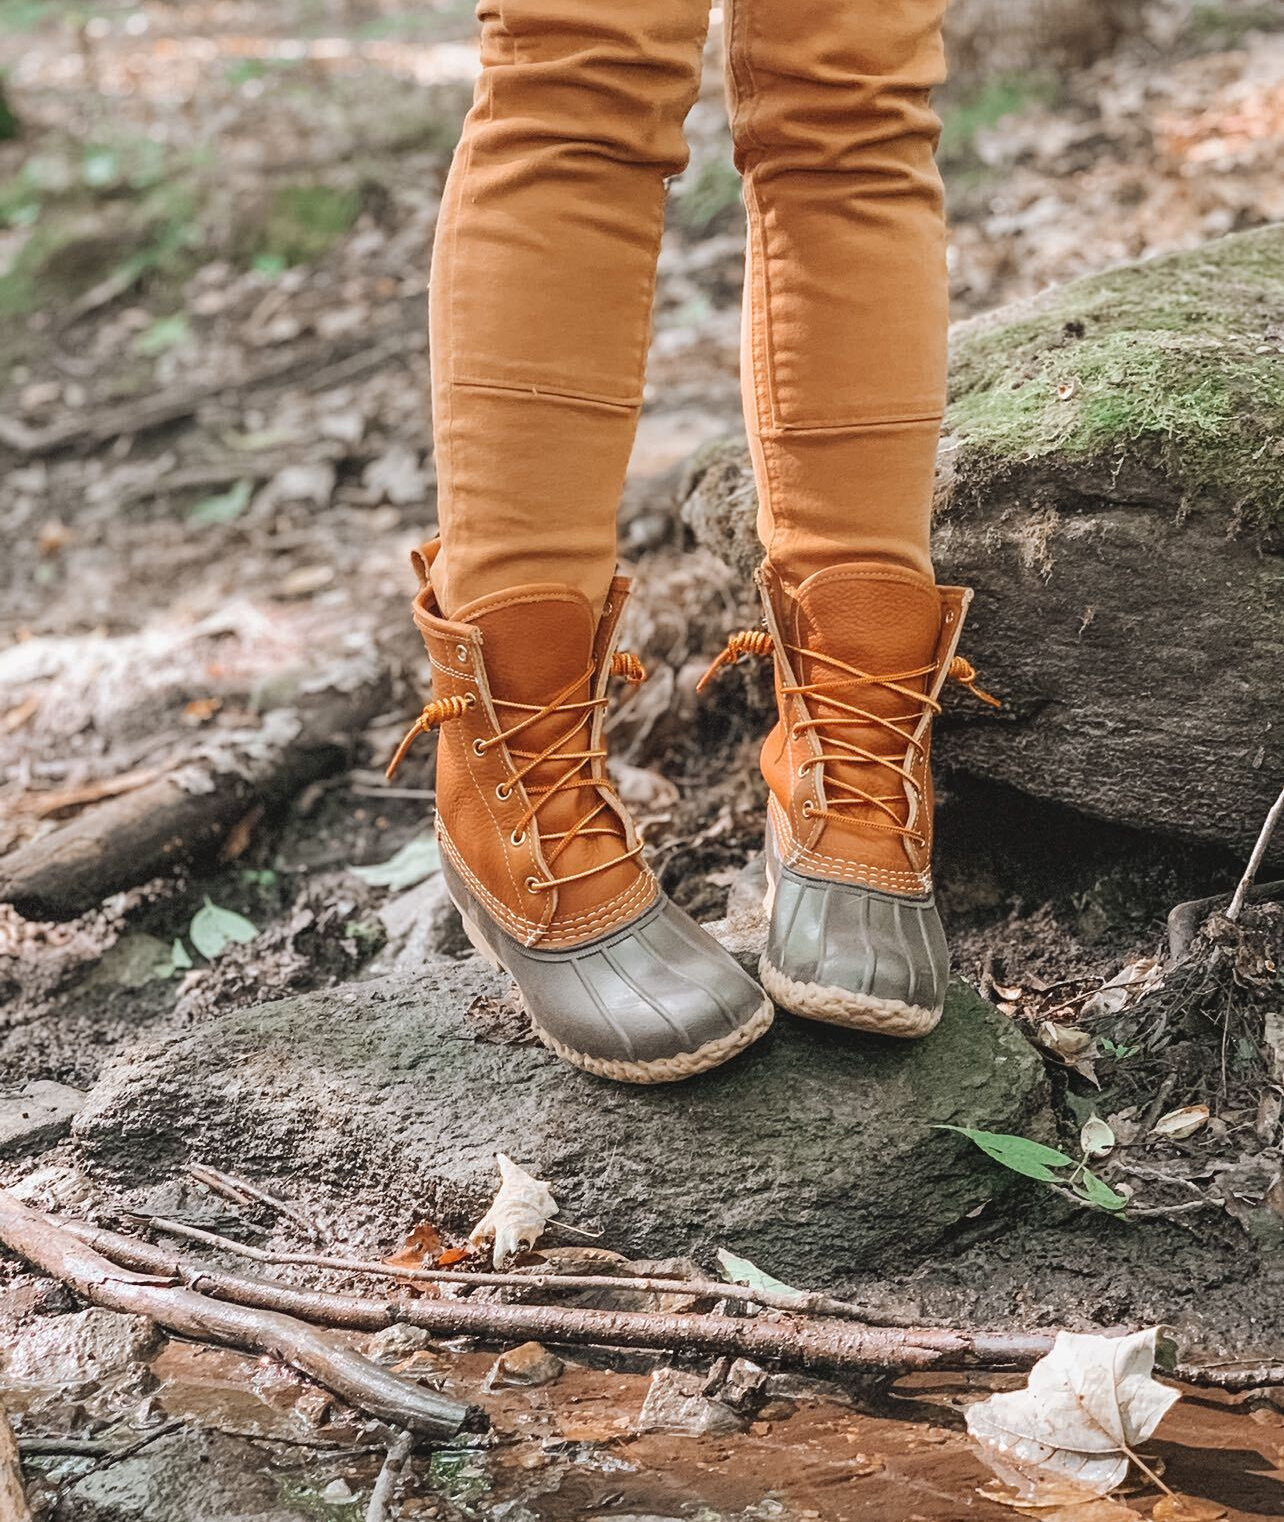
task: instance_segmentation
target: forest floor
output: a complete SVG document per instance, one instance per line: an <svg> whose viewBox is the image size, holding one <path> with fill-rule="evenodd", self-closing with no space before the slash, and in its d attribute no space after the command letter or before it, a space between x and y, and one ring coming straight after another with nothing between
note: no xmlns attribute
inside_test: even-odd
<svg viewBox="0 0 1284 1522"><path fill-rule="evenodd" d="M383 683L373 711L334 738L342 759L231 830L217 862L121 891L74 920L31 921L0 905L0 1116L41 1081L84 1093L125 1044L198 1024L215 1011L360 979L397 947L388 911L414 874L357 875L422 840L431 806L430 745L385 786L383 762L422 701L425 669L408 616L407 549L433 530L435 475L423 411L426 250L475 63L470 7L231 0L98 7L74 29L54 3L0 0L0 62L21 135L0 145L0 648L0 856L255 721L265 687L310 661L323 673L361 651ZM1231 890L1244 864L1231 854L1120 830L964 778L942 778L938 877L958 970L1042 1045L1063 1132L1102 1112L1125 1150L1112 1177L1172 1216L1131 1241L1095 1217L1037 1203L1027 1230L981 1222L930 1262L908 1266L902 1289L925 1314L976 1320L1072 1318L1082 1296L1097 1324L1218 1307L1217 1354L1280 1357L1275 1254L1284 1238L1279 1144L1284 1028L1220 1025L1206 1007L1167 1012L1189 1035L1177 1058L1138 1003L1174 904ZM1209 5L1177 44L1137 43L1080 71L957 82L942 98L954 308L963 317L1108 264L1284 218L1284 33ZM678 508L684 462L706 441L739 430L737 339L743 227L721 99L714 30L704 91L688 123L693 162L670 196L645 409L620 516L622 554L638 581L626 642L659 674L612 721L616 757L665 887L700 920L714 920L759 842L762 798L751 760L761 713L694 710L690 674L720 647L736 601L724 568L690 547ZM930 1387L915 1424L830 1391L759 1418L749 1435L660 1438L636 1430L647 1371L611 1376L586 1364L545 1392L495 1395L496 1422L524 1435L501 1463L462 1450L425 1461L405 1516L880 1516L910 1488L918 1517L1013 1515L972 1496L981 1473L958 1432L957 1390ZM281 1455L318 1432L298 1410L306 1385L244 1357L172 1345L120 1367L87 1405L55 1419L114 1431L141 1398L190 1425L162 1442L208 1444L213 1471L235 1475L258 1439L275 1439L272 1515L354 1517L378 1464L359 1428L328 1417L334 1469L292 1478ZM1210 1401L1197 1426L1206 1490L1242 1518L1283 1515L1284 1416ZM145 1455L81 1485L69 1459L49 1464L53 1517L152 1518L158 1470ZM259 936L222 959L200 956L192 925L207 903L246 917ZM7 1184L62 1162L57 1135L0 1163ZM1252 983L1279 940L1269 916L1234 943ZM1204 1104L1210 1115L1190 1136L1149 1134L1161 1115ZM0 1319L40 1296L27 1275L14 1274ZM472 1386L487 1362L474 1352L451 1362L447 1381ZM868 1458L859 1500L838 1498L856 1452ZM270 1513L250 1479L226 1515ZM1192 1463L1189 1426L1168 1437L1170 1464ZM793 1488L762 1500L783 1465ZM1116 1269L1086 1275L1072 1251Z"/></svg>

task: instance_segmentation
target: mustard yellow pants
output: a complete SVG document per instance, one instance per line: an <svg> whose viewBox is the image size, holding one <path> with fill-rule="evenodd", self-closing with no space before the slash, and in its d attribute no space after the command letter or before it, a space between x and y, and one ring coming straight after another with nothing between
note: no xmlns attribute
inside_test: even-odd
<svg viewBox="0 0 1284 1522"><path fill-rule="evenodd" d="M616 561L615 517L642 396L667 180L687 165L683 121L697 94L710 0L480 0L482 72L446 184L430 281L431 366L443 553L432 574L446 614L481 595L532 582L570 582L600 605ZM874 560L930 573L929 514L934 455L944 397L947 293L941 183L933 159L939 128L928 94L944 73L940 29L945 0L731 0L726 9L726 76L736 164L742 175L749 224L741 364L744 407L759 493L759 529L769 557L791 582L840 561Z"/></svg>

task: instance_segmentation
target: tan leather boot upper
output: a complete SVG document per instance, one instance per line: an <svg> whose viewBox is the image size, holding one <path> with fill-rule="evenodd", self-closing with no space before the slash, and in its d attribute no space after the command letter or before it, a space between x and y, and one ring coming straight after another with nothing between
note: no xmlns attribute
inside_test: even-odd
<svg viewBox="0 0 1284 1522"><path fill-rule="evenodd" d="M641 673L635 662L614 652L628 580L615 578L601 620L596 623L586 597L568 586L529 586L479 599L448 621L439 612L429 572L438 547L434 541L412 557L421 584L413 609L431 661L434 701L426 707L416 729L440 724L436 787L439 845L458 875L508 934L526 946L563 947L590 941L633 919L658 897L658 883L642 859L638 834L606 774L602 730L607 685L614 669L637 680Z"/></svg>
<svg viewBox="0 0 1284 1522"><path fill-rule="evenodd" d="M771 790L772 817L783 863L808 873L904 895L930 891L933 795L930 761L931 723L948 676L970 682L976 673L955 655L971 591L960 587L939 587L916 573L875 564L840 565L813 575L793 594L772 567L765 563L759 574L767 625L772 637L779 719L762 746L762 768Z"/></svg>

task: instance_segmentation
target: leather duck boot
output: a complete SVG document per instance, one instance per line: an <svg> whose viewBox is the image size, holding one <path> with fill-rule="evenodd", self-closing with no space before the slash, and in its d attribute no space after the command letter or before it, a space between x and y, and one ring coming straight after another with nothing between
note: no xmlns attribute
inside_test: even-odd
<svg viewBox="0 0 1284 1522"><path fill-rule="evenodd" d="M644 860L639 835L606 771L603 725L610 676L643 679L639 662L614 648L628 581L615 578L599 622L581 591L559 583L526 586L478 599L447 621L439 611L430 580L436 542L412 556L421 582L413 613L430 655L434 696L394 756L390 774L417 733L440 725L435 789L443 876L476 950L515 980L537 1036L560 1057L594 1074L638 1084L684 1079L725 1062L763 1034L774 1018L771 1001L726 952L667 898Z"/></svg>
<svg viewBox="0 0 1284 1522"><path fill-rule="evenodd" d="M770 789L765 847L771 932L759 969L763 986L782 1009L828 1023L902 1037L926 1035L941 1018L948 978L948 950L933 894L930 859L933 805L930 753L931 726L946 679L960 681L988 704L1000 705L975 685L976 672L955 653L971 590L938 586L921 574L876 563L858 562L826 568L792 591L768 562L758 572L767 628L734 635L704 678L745 654L774 654L778 721L764 743L760 762Z"/></svg>

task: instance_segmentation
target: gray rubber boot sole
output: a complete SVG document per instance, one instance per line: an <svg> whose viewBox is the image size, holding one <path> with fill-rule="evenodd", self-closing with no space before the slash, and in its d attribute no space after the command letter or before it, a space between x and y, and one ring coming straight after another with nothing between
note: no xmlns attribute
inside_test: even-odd
<svg viewBox="0 0 1284 1522"><path fill-rule="evenodd" d="M764 901L771 925L768 944L758 966L762 985L778 1006L796 1015L829 1024L901 1038L915 1038L928 1034L941 1019L948 980L948 948L933 897L911 898L807 876L782 865L769 822L766 845L767 893Z"/></svg>
<svg viewBox="0 0 1284 1522"><path fill-rule="evenodd" d="M594 1075L629 1083L648 1084L681 1081L727 1062L763 1035L774 1020L774 1004L722 947L663 895L638 917L600 939L567 949L545 950L524 946L501 929L443 856L442 874L473 946L490 965L514 978L533 1030L542 1043L562 1059Z"/></svg>

